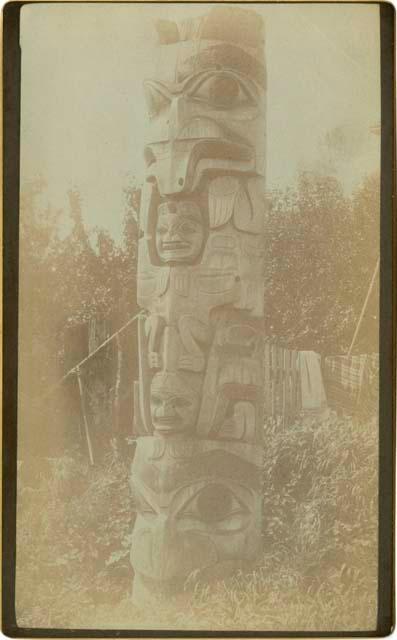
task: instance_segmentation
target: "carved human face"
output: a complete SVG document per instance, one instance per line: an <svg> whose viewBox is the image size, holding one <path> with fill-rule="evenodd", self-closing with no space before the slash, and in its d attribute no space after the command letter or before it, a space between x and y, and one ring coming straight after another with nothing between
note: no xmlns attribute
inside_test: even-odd
<svg viewBox="0 0 397 640"><path fill-rule="evenodd" d="M239 445L226 445L222 450L212 441L196 441L174 438L163 440L148 437L140 440L132 468L132 486L137 512L137 517L133 533L131 559L140 586L145 585L149 593L174 593L182 590L186 581L194 574L205 580L224 577L254 557L260 545L260 507L259 474L256 466L239 456Z"/></svg>
<svg viewBox="0 0 397 640"><path fill-rule="evenodd" d="M165 262L192 262L197 259L202 249L204 238L204 233L203 222L199 207L194 202L168 202L161 204L158 210L158 217L156 229L156 246L157 252L161 260Z"/></svg>
<svg viewBox="0 0 397 640"><path fill-rule="evenodd" d="M187 386L182 377L177 374L163 373L159 373L153 379L151 389L150 403L152 423L155 431L165 435L178 432L187 432L192 431L196 423L199 407L199 394L194 390Z"/></svg>

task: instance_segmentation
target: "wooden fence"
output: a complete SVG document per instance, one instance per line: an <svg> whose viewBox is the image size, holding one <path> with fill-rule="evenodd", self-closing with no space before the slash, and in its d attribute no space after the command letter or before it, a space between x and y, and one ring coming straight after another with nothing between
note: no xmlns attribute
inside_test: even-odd
<svg viewBox="0 0 397 640"><path fill-rule="evenodd" d="M300 415L316 415L326 407L354 414L360 408L369 414L376 411L378 400L378 388L379 366L377 354L354 356L340 356L324 358L320 364L320 357L313 352L286 349L265 339L263 355L264 387L264 420L287 426L293 425ZM100 452L107 449L103 442L115 436L130 437L134 417L132 392L137 369L136 329L135 325L121 339L117 332L115 343L98 352L98 345L108 342L111 327L101 320L90 324L85 332L76 334L83 346L80 357L88 352L96 355L82 371L70 369L80 374L78 380L82 414L90 450L90 459L97 458ZM79 358L76 349L71 349L74 341L67 341L75 363ZM83 439L83 427L80 434Z"/></svg>
<svg viewBox="0 0 397 640"><path fill-rule="evenodd" d="M270 418L281 421L285 424L292 423L301 410L301 393L299 363L299 352L295 350L289 350L271 343L265 343L264 348L264 383L265 391L264 406L265 420Z"/></svg>

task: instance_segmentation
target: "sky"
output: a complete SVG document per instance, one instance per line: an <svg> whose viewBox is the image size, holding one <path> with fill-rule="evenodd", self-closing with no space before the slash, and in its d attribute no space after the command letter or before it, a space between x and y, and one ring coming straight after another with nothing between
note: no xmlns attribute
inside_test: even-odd
<svg viewBox="0 0 397 640"><path fill-rule="evenodd" d="M22 79L21 84L21 184L41 176L48 182L44 198L57 207L67 209L67 190L78 187L82 197L84 217L89 227L102 226L117 238L120 234L125 210L123 189L135 179L140 182L143 176L143 151L146 116L142 86L143 80L152 77L156 55L155 20L160 18L181 19L206 12L206 4L77 3L25 4L21 12ZM265 50L268 79L267 104L267 190L292 186L300 171L316 171L339 177L347 194L355 189L366 175L380 169L380 138L370 130L380 123L380 67L379 6L375 4L278 4L250 5L264 17L266 39Z"/></svg>

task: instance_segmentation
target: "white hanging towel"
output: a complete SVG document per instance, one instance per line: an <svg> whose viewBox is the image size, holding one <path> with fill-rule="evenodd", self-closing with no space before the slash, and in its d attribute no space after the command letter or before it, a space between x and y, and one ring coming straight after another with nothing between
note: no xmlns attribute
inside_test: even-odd
<svg viewBox="0 0 397 640"><path fill-rule="evenodd" d="M301 387L302 411L323 411L327 406L326 397L321 368L320 364L321 360L320 355L313 351L299 351L299 363Z"/></svg>

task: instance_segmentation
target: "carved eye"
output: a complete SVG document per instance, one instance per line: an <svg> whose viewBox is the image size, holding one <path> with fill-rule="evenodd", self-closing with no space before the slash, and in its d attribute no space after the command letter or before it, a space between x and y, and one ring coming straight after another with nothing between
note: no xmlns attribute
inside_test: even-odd
<svg viewBox="0 0 397 640"><path fill-rule="evenodd" d="M182 408L186 407L191 406L191 402L188 399L180 397L179 398L175 398L172 402L173 407L178 408Z"/></svg>
<svg viewBox="0 0 397 640"><path fill-rule="evenodd" d="M185 234L189 235L195 233L197 230L197 226L192 223L186 222L181 225L180 230L183 234Z"/></svg>
<svg viewBox="0 0 397 640"><path fill-rule="evenodd" d="M156 87L151 84L146 84L144 87L145 96L149 118L152 118L157 115L170 104L170 99Z"/></svg>
<svg viewBox="0 0 397 640"><path fill-rule="evenodd" d="M193 497L188 503L180 516L194 519L210 525L227 530L238 530L243 524L243 517L247 515L248 511L246 507L235 497L231 490L223 485L214 483L206 486Z"/></svg>
<svg viewBox="0 0 397 640"><path fill-rule="evenodd" d="M238 106L243 106L252 104L252 99L242 84L238 79L230 75L224 74L217 74L205 79L194 91L191 95L195 98L206 101L215 106L221 108L230 108Z"/></svg>

